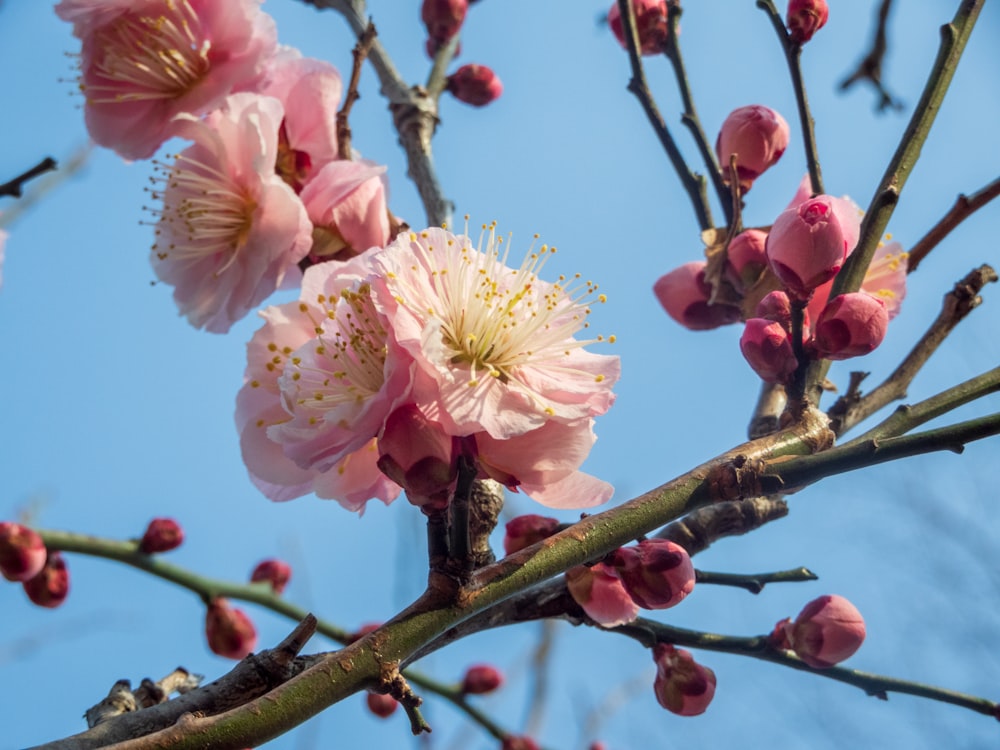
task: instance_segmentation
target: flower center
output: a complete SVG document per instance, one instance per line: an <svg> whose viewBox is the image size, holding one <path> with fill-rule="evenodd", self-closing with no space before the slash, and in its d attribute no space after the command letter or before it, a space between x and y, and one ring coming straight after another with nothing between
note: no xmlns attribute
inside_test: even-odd
<svg viewBox="0 0 1000 750"><path fill-rule="evenodd" d="M166 185L162 190L150 189L154 198L162 198L163 206L155 233L157 238L154 248L160 260L194 260L220 254L221 265L215 272L220 274L231 266L246 243L251 230L257 204L247 192L229 176L209 165L183 153L178 155L171 172L152 178ZM159 170L164 171L163 165L157 164Z"/></svg>
<svg viewBox="0 0 1000 750"><path fill-rule="evenodd" d="M95 70L108 84L88 83L84 92L89 103L100 103L177 98L194 88L210 69L209 54L212 42L206 38L199 19L187 0L168 0L165 4L169 13L157 16L127 15L96 33L93 43L99 54L95 60Z"/></svg>

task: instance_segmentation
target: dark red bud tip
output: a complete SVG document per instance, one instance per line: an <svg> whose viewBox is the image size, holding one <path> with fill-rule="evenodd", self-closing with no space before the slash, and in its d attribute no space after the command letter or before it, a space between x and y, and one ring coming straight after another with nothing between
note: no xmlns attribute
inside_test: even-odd
<svg viewBox="0 0 1000 750"><path fill-rule="evenodd" d="M225 598L215 598L209 605L206 616L206 635L209 647L217 655L233 659L243 659L255 650L257 643L257 633L252 621L242 610L233 608Z"/></svg>
<svg viewBox="0 0 1000 750"><path fill-rule="evenodd" d="M456 98L465 103L475 106L484 106L499 98L503 90L502 82L490 68L480 65L470 64L461 67L448 78L447 88Z"/></svg>
<svg viewBox="0 0 1000 750"><path fill-rule="evenodd" d="M395 699L388 695L372 693L370 691L366 696L367 705L370 711L375 715L381 718L387 718L393 714L397 709L399 704Z"/></svg>
<svg viewBox="0 0 1000 750"><path fill-rule="evenodd" d="M140 551L146 554L151 554L169 551L180 546L184 539L184 533L181 527L175 520L168 518L155 518L149 524L139 544Z"/></svg>
<svg viewBox="0 0 1000 750"><path fill-rule="evenodd" d="M467 670L462 683L462 692L466 694L486 694L494 691L501 687L504 681L502 673L491 665L474 665Z"/></svg>
<svg viewBox="0 0 1000 750"><path fill-rule="evenodd" d="M30 580L40 573L45 564L47 552L42 539L36 532L20 524L9 522L0 522L0 572L7 580L21 582Z"/></svg>
<svg viewBox="0 0 1000 750"><path fill-rule="evenodd" d="M61 554L57 551L50 551L40 572L32 578L22 584L29 599L36 605L48 608L54 608L60 606L67 597L69 590L69 573Z"/></svg>
<svg viewBox="0 0 1000 750"><path fill-rule="evenodd" d="M291 577L291 567L289 564L277 559L266 559L257 564L253 571L250 578L251 582L265 582L269 583L275 593L280 595L284 590Z"/></svg>

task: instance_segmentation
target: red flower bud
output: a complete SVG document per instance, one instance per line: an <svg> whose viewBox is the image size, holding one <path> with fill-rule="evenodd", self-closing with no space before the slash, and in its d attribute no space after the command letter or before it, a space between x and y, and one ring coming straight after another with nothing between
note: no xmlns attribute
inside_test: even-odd
<svg viewBox="0 0 1000 750"><path fill-rule="evenodd" d="M441 425L426 418L416 405L408 404L393 411L387 419L378 440L379 457L378 466L383 473L406 490L408 499L415 505L442 504L446 507L457 473L458 439L445 433Z"/></svg>
<svg viewBox="0 0 1000 750"><path fill-rule="evenodd" d="M289 564L280 560L274 559L265 559L256 565L250 577L251 582L266 582L270 584L275 594L280 595L284 590L291 576L291 568Z"/></svg>
<svg viewBox="0 0 1000 750"><path fill-rule="evenodd" d="M657 673L654 683L654 691L659 704L671 712L684 716L693 716L701 714L705 711L713 698L716 686L716 677L712 670L695 662L691 654L683 649L676 649L671 645L660 643L654 647L653 654L657 669Z"/></svg>
<svg viewBox="0 0 1000 750"><path fill-rule="evenodd" d="M782 621L775 627L778 639L783 634L788 646L808 665L815 668L827 668L845 660L854 654L863 643L866 633L863 617L853 604L843 597L836 595L824 595L808 603L793 622Z"/></svg>
<svg viewBox="0 0 1000 750"><path fill-rule="evenodd" d="M376 716L384 719L390 717L397 709L399 704L391 695L368 692L366 696L366 702L369 709Z"/></svg>
<svg viewBox="0 0 1000 750"><path fill-rule="evenodd" d="M214 598L209 605L206 616L206 634L209 647L217 655L237 660L242 659L254 651L257 644L257 633L251 620L242 610L231 607L225 598Z"/></svg>
<svg viewBox="0 0 1000 750"><path fill-rule="evenodd" d="M598 563L592 566L578 566L567 570L565 574L569 593L589 617L599 624L609 628L633 621L638 615L639 607L626 590L613 568L603 563Z"/></svg>
<svg viewBox="0 0 1000 750"><path fill-rule="evenodd" d="M864 292L856 292L840 295L829 301L819 316L814 329L813 346L822 357L833 360L840 360L871 353L885 338L889 317L885 303L880 299Z"/></svg>
<svg viewBox="0 0 1000 750"><path fill-rule="evenodd" d="M503 544L506 554L508 555L532 545L555 533L559 525L559 519L532 514L517 516L506 524L506 532Z"/></svg>
<svg viewBox="0 0 1000 750"><path fill-rule="evenodd" d="M692 261L673 270L658 279L653 287L654 293L668 315L683 326L691 330L708 330L739 321L742 313L739 308L724 304L708 304L712 290L704 280L705 261Z"/></svg>
<svg viewBox="0 0 1000 750"><path fill-rule="evenodd" d="M735 154L737 171L741 190L747 192L755 180L781 157L789 143L790 131L786 121L778 112L761 105L749 105L737 109L730 113L724 122L717 137L716 150L723 178L728 184L730 157Z"/></svg>
<svg viewBox="0 0 1000 750"><path fill-rule="evenodd" d="M447 90L460 101L478 107L484 106L499 98L503 90L502 82L492 70L486 66L474 64L469 64L461 67L447 79Z"/></svg>
<svg viewBox="0 0 1000 750"><path fill-rule="evenodd" d="M840 211L829 196L820 195L784 211L777 217L767 238L766 250L771 269L792 295L804 300L809 299L816 287L834 277L842 266L849 250L843 227L838 215Z"/></svg>
<svg viewBox="0 0 1000 750"><path fill-rule="evenodd" d="M67 567L59 551L50 551L40 572L30 579L22 582L25 592L30 600L36 605L48 608L54 608L60 606L67 597L69 590L69 576Z"/></svg>
<svg viewBox="0 0 1000 750"><path fill-rule="evenodd" d="M669 43L667 0L633 0L633 9L641 55L649 55L660 54L666 50ZM612 32L623 48L627 47L618 3L614 2L608 12L608 22Z"/></svg>
<svg viewBox="0 0 1000 750"><path fill-rule="evenodd" d="M790 333L782 323L762 318L752 318L747 320L740 342L740 348L744 357L760 378L766 382L789 384L798 365L792 345Z"/></svg>
<svg viewBox="0 0 1000 750"><path fill-rule="evenodd" d="M816 31L823 27L828 20L829 10L826 0L790 0L786 16L786 23L791 40L799 45L810 40Z"/></svg>
<svg viewBox="0 0 1000 750"><path fill-rule="evenodd" d="M737 291L742 292L753 285L767 266L767 257L765 251L767 232L755 229L749 229L737 235L731 241L728 247L727 254L726 277Z"/></svg>
<svg viewBox="0 0 1000 750"><path fill-rule="evenodd" d="M0 574L9 581L26 581L36 576L45 565L47 553L43 540L36 532L20 524L9 522L0 522Z"/></svg>
<svg viewBox="0 0 1000 750"><path fill-rule="evenodd" d="M424 0L421 10L421 17L427 29L430 39L442 43L446 42L459 32L468 10L468 0Z"/></svg>
<svg viewBox="0 0 1000 750"><path fill-rule="evenodd" d="M693 565L686 550L674 542L662 539L650 539L639 542L635 547L621 547L612 556L612 564L627 592L640 607L647 609L665 609L676 605L694 589L695 575Z"/></svg>
<svg viewBox="0 0 1000 750"><path fill-rule="evenodd" d="M500 687L504 681L502 673L491 665L482 664L470 667L466 672L463 678L461 689L464 694L486 694L494 691Z"/></svg>
<svg viewBox="0 0 1000 750"><path fill-rule="evenodd" d="M517 736L509 735L502 740L501 750L540 750L539 746L532 738L525 736Z"/></svg>
<svg viewBox="0 0 1000 750"><path fill-rule="evenodd" d="M178 547L182 544L184 537L184 532L177 522L170 518L155 518L149 524L139 544L140 551L146 554L151 554L169 551Z"/></svg>

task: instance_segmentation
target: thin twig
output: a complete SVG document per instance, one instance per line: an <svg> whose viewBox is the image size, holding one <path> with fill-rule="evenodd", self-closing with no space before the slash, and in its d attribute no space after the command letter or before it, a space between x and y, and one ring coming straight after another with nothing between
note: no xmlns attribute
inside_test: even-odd
<svg viewBox="0 0 1000 750"><path fill-rule="evenodd" d="M757 574L739 574L715 572L696 570L696 582L700 584L709 584L736 587L744 589L754 594L759 594L768 583L791 582L802 582L818 580L818 576L803 566L795 569Z"/></svg>
<svg viewBox="0 0 1000 750"><path fill-rule="evenodd" d="M370 21L352 51L352 68L348 86L343 105L336 115L336 127L339 158L345 160L352 160L351 138L352 134L349 122L349 118L352 107L360 96L358 89L362 67L377 33L374 24Z"/></svg>
<svg viewBox="0 0 1000 750"><path fill-rule="evenodd" d="M45 157L42 161L6 183L0 184L0 196L8 196L16 198L20 198L23 193L24 183L46 172L57 169L57 163L52 157Z"/></svg>
<svg viewBox="0 0 1000 750"><path fill-rule="evenodd" d="M909 251L907 273L913 273L926 256L955 228L970 215L1000 195L1000 177L970 196L963 194L959 195L954 205L945 216L920 239Z"/></svg>
<svg viewBox="0 0 1000 750"><path fill-rule="evenodd" d="M893 0L882 0L877 15L875 31L871 48L858 64L857 68L840 83L840 89L845 91L858 81L865 80L869 81L880 95L876 110L881 112L888 108L899 111L903 107L902 102L892 97L882 82L882 66L887 49L887 30L888 16Z"/></svg>
<svg viewBox="0 0 1000 750"><path fill-rule="evenodd" d="M630 0L617 0L621 14L624 36L632 70L632 77L627 87L638 99L651 125L667 154L690 200L701 230L705 230L714 226L710 207L707 200L706 183L704 176L694 174L688 167L657 107L647 84L639 50L639 44L634 14Z"/></svg>
<svg viewBox="0 0 1000 750"><path fill-rule="evenodd" d="M801 46L791 40L780 15L772 0L757 0L756 6L765 11L769 18L781 44L790 74L796 99L812 193L814 195L824 193L815 135L814 121L811 115L800 66Z"/></svg>

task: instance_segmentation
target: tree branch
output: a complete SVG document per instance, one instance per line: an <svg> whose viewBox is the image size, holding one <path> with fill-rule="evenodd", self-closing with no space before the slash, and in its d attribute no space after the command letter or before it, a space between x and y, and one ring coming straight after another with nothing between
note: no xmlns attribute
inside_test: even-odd
<svg viewBox="0 0 1000 750"><path fill-rule="evenodd" d="M921 238L910 250L908 256L908 273L913 273L926 256L956 227L970 215L1000 195L1000 177L970 196L960 194L955 204L944 217Z"/></svg>
<svg viewBox="0 0 1000 750"><path fill-rule="evenodd" d="M847 76L840 84L840 89L845 91L855 83L861 80L866 80L871 83L879 94L878 111L883 111L888 108L902 110L902 103L892 97L882 82L882 65L887 49L887 25L889 13L893 0L882 0L879 7L871 49L862 59L853 73Z"/></svg>
<svg viewBox="0 0 1000 750"><path fill-rule="evenodd" d="M8 182L0 184L0 197L5 196L16 198L20 198L23 193L24 183L46 172L57 169L57 163L52 157L46 157L37 164Z"/></svg>

